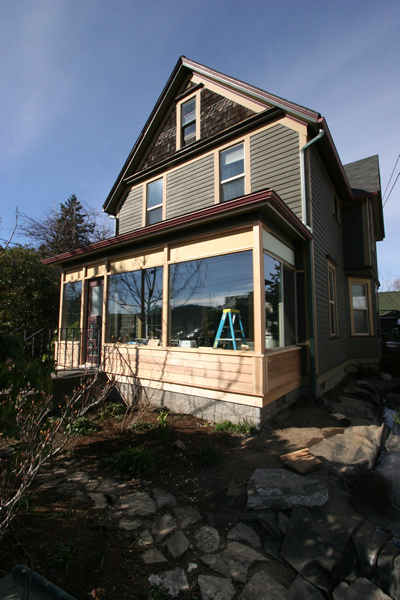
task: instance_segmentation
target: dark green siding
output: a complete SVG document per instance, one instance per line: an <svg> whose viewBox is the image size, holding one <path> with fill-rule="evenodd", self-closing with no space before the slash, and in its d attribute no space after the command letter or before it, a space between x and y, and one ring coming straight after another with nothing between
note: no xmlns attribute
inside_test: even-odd
<svg viewBox="0 0 400 600"><path fill-rule="evenodd" d="M214 204L214 159L213 155L209 155L172 172L167 175L166 198L167 218L171 218L200 209L210 206Z"/></svg>
<svg viewBox="0 0 400 600"><path fill-rule="evenodd" d="M344 244L344 263L345 269L354 269L363 267L365 263L364 256L363 225L362 211L362 207L361 203L351 204L352 205L343 206L342 211L342 220Z"/></svg>
<svg viewBox="0 0 400 600"><path fill-rule="evenodd" d="M119 220L118 231L120 235L142 227L143 196L143 185L138 185L140 186L133 187L124 201L119 211L118 216Z"/></svg>
<svg viewBox="0 0 400 600"><path fill-rule="evenodd" d="M349 357L349 349L348 345L350 328L349 313L347 299L347 278L344 273L343 266L343 247L341 226L333 213L333 188L319 160L316 152L312 147L310 160L311 168L312 203L314 246L315 305L317 326L318 374L321 375L345 362ZM335 264L336 268L336 282L338 325L338 337L331 339L330 334L330 325L328 283L328 255Z"/></svg>
<svg viewBox="0 0 400 600"><path fill-rule="evenodd" d="M301 219L301 195L299 145L299 133L280 124L251 136L250 143L251 178L251 191L255 192L267 188L273 188L280 197L284 200L297 216Z"/></svg>

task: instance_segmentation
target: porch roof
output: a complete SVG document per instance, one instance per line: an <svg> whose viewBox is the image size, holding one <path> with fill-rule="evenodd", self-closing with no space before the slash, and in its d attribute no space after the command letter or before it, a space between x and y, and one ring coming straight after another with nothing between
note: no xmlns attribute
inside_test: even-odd
<svg viewBox="0 0 400 600"><path fill-rule="evenodd" d="M312 239L312 235L307 228L286 204L276 193L273 189L267 189L232 200L160 222L153 225L146 226L128 233L110 238L78 249L45 259L43 264L63 264L100 253L137 242L146 241L164 234L169 234L193 227L223 220L229 217L239 216L256 210L277 226L293 241L304 241L308 239Z"/></svg>

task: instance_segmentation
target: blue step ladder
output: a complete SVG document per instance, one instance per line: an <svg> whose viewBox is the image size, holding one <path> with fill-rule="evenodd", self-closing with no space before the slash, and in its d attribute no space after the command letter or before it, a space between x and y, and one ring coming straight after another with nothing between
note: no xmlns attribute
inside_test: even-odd
<svg viewBox="0 0 400 600"><path fill-rule="evenodd" d="M227 308L222 310L223 311L215 340L213 346L214 349L217 348L219 343L221 342L225 344L231 342L234 350L237 350L236 340L237 340L234 327L236 319L239 327L236 332L240 333L243 344L246 345L246 340L239 310L235 309ZM230 332L231 337L222 337L223 329L227 329L226 334L227 336ZM228 316L228 321L226 324L226 319Z"/></svg>

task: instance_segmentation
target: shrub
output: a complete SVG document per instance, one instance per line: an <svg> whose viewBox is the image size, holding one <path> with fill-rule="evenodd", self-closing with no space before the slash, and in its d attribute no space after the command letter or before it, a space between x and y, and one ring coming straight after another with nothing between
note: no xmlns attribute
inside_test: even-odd
<svg viewBox="0 0 400 600"><path fill-rule="evenodd" d="M198 452L198 456L200 463L202 467L209 467L217 465L221 459L220 455L217 449L210 445L206 445Z"/></svg>
<svg viewBox="0 0 400 600"><path fill-rule="evenodd" d="M215 431L226 431L232 433L242 434L247 435L253 435L259 433L259 429L251 423L247 421L241 421L238 423L233 423L228 420L222 422L215 425Z"/></svg>
<svg viewBox="0 0 400 600"><path fill-rule="evenodd" d="M118 474L138 478L150 474L154 467L154 455L152 451L136 447L129 447L129 448L119 451L107 460L107 461Z"/></svg>

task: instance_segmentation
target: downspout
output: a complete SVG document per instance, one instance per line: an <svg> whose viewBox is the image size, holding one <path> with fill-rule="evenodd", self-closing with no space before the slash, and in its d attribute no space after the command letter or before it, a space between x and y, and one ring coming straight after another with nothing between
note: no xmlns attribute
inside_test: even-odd
<svg viewBox="0 0 400 600"><path fill-rule="evenodd" d="M309 325L310 353L310 365L311 395L312 399L316 399L317 382L316 367L315 342L314 315L314 290L313 279L314 273L312 255L312 240L307 240L306 245L307 266L308 278L308 303ZM305 156L305 151L313 144L324 136L324 130L320 129L318 135L302 147L300 151L301 190L302 210L302 222L310 232L313 232L308 222L307 207L306 179Z"/></svg>

